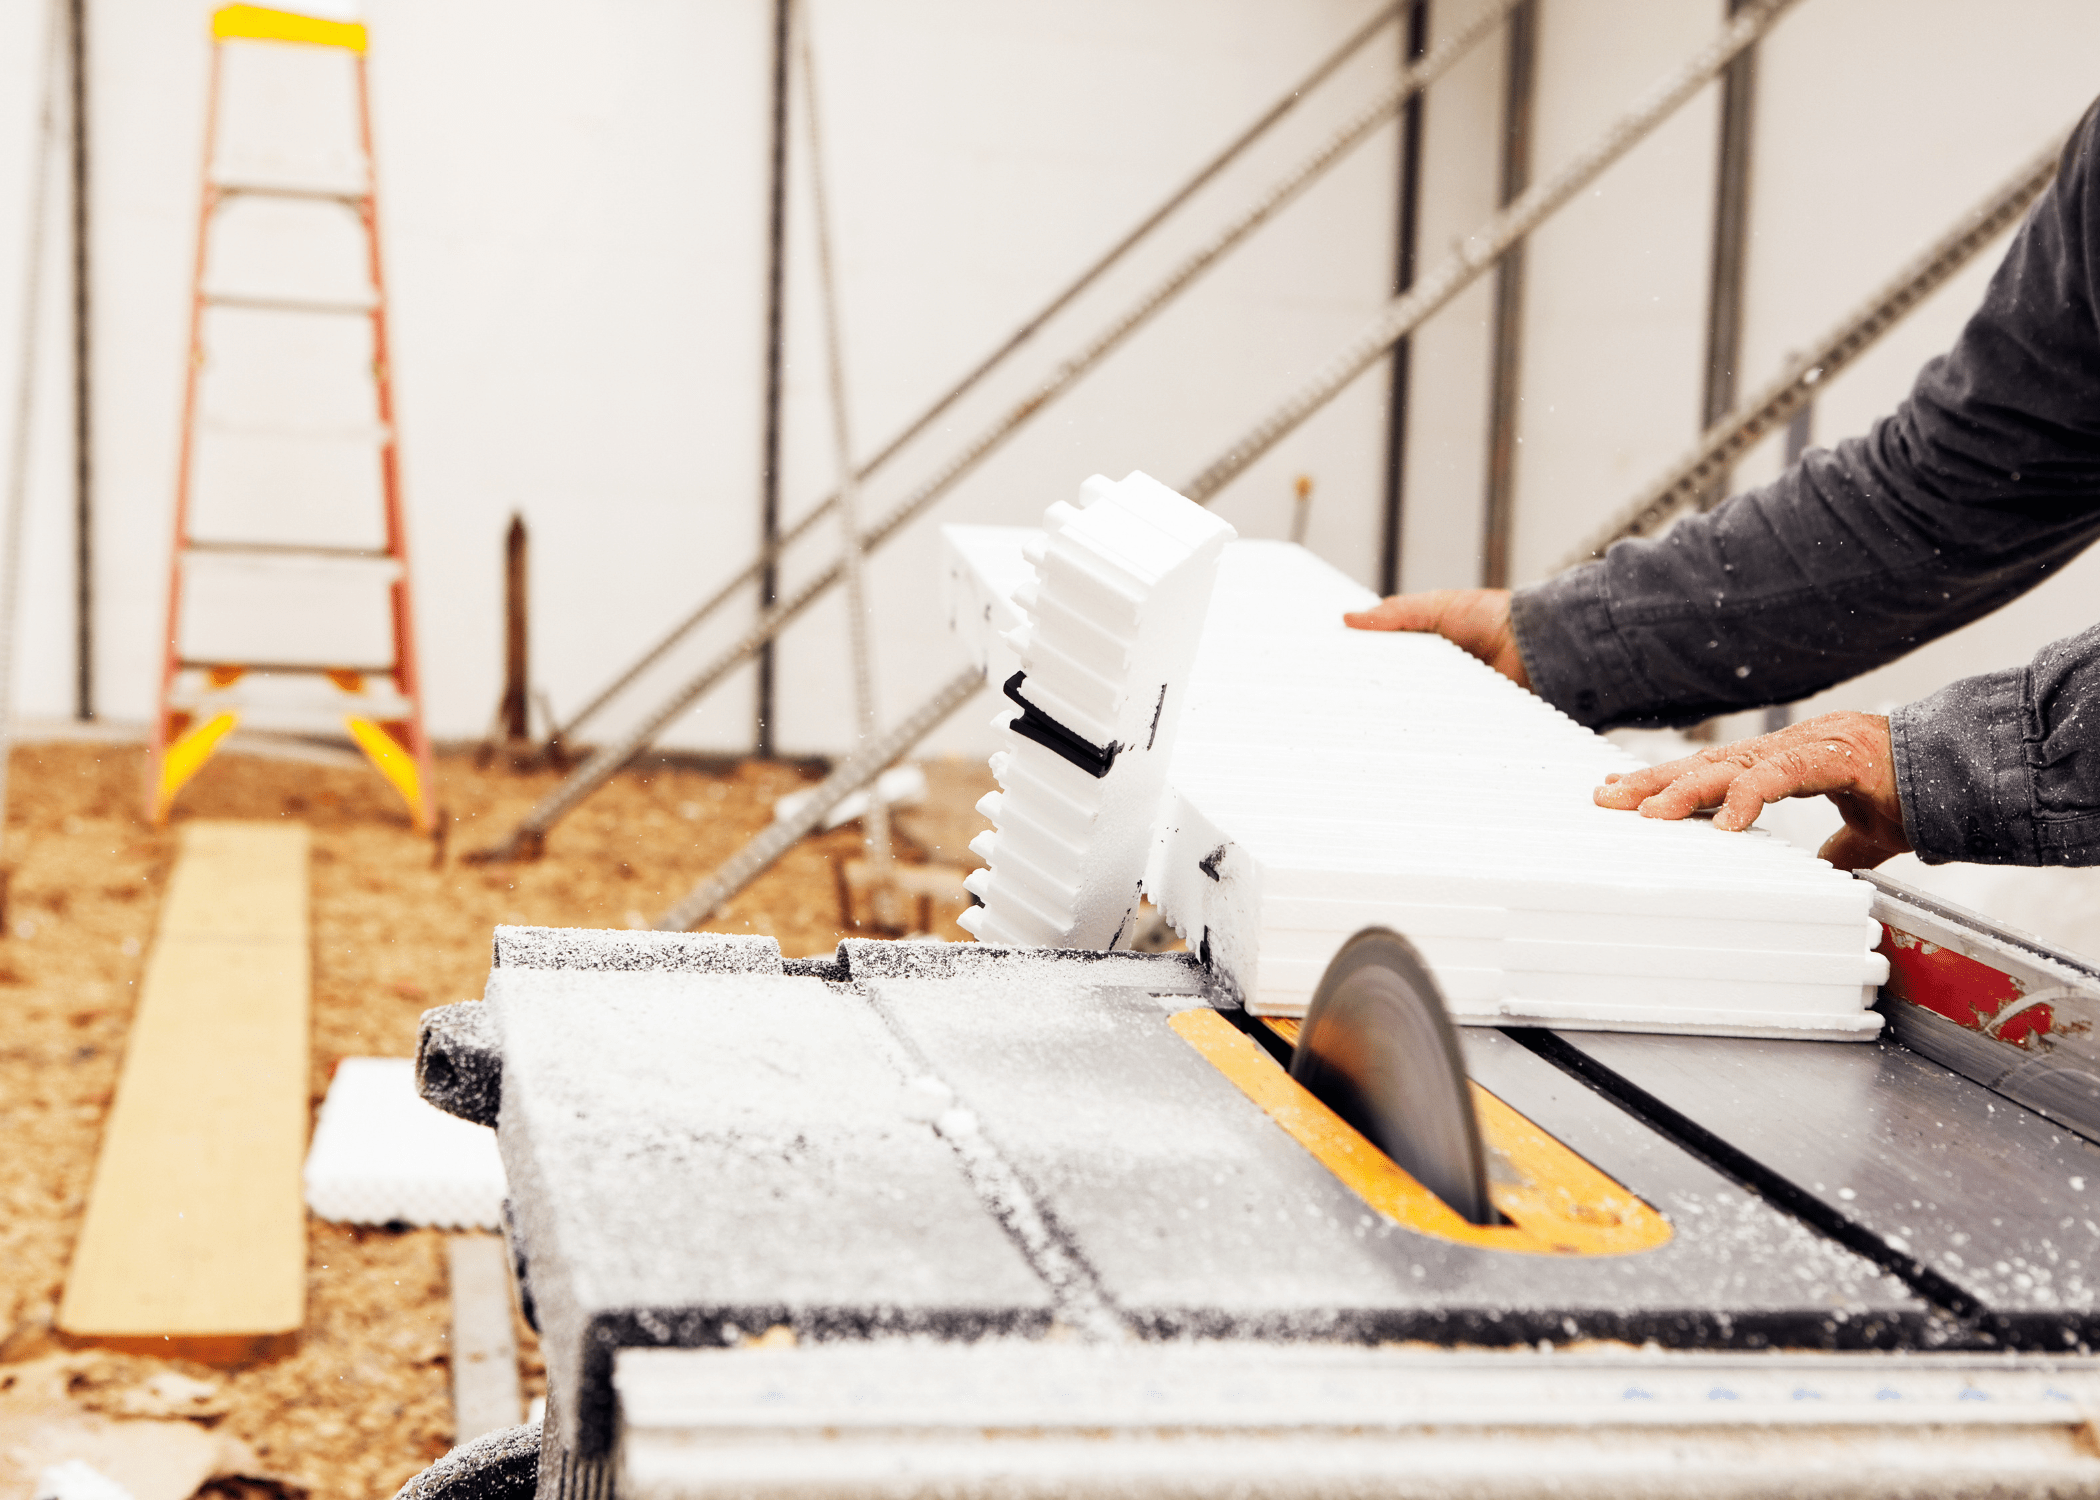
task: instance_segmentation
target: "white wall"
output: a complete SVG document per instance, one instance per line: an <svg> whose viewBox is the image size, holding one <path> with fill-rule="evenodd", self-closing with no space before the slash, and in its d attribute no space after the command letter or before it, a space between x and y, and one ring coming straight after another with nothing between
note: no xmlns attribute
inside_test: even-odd
<svg viewBox="0 0 2100 1500"><path fill-rule="evenodd" d="M566 712L752 553L758 523L767 0L612 0L584 11L535 0L372 1L373 70L405 470L434 731L468 737L486 726L499 673L499 536L514 507L534 528L535 679ZM1373 9L1374 0L1003 3L813 0L841 265L853 423L861 452L878 444ZM1762 47L1742 387L1753 388L2084 106L2100 12L2069 0L1981 10L1949 0L1801 0ZM1392 270L1394 132L1364 146L878 556L871 579L884 714L902 714L952 662L930 585L939 520L1026 521L1094 470L1186 480L1330 354L1386 297ZM1514 560L1520 578L1537 577L1684 448L1696 429L1717 101L1709 88L1538 235L1529 253ZM110 717L147 713L165 572L207 56L208 0L95 0L98 706ZM1392 75L1399 41L1390 31L1135 259L869 487L867 513L882 514ZM1416 337L1403 575L1410 588L1478 579L1491 294L1483 281ZM1535 173L1548 174L1720 23L1722 0L1542 0ZM1374 578L1386 390L1381 366L1223 493L1218 509L1248 535L1284 534L1295 475L1316 481L1311 544L1359 578ZM71 710L71 581L61 266L52 267L19 659L24 713ZM1502 64L1497 34L1435 87L1427 104L1421 265L1425 273L1492 210ZM799 115L790 276L785 511L800 516L834 481ZM1874 706L2010 660L2085 623L2086 562L2026 602L1824 700ZM35 38L45 0L0 0L0 374L13 373ZM1959 327L1989 268L1980 262L1826 392L1815 414L1818 442L1864 430ZM842 619L833 601L783 642L779 742L787 750L840 750L851 737ZM671 734L673 744L748 745L752 701L745 673ZM649 686L688 674L751 615L742 600ZM1431 41L1453 34L1484 0L1435 0ZM973 707L934 741L949 749L985 742ZM829 556L829 529L788 562L790 583ZM1774 442L1739 471L1745 485L1775 472Z"/></svg>
<svg viewBox="0 0 2100 1500"><path fill-rule="evenodd" d="M535 680L565 713L753 553L758 519L769 21L767 0L617 0L583 9L531 0L367 5L403 458L432 731L478 736L499 687L500 535L513 508L533 527ZM1375 8L1371 0L1078 2L1050 8L935 0L878 6L814 0L855 426L863 453L888 435ZM1384 300L1391 279L1394 155L1384 131L885 551L872 569L881 704L896 716L949 674L953 660L932 586L938 520L1027 521L1098 469L1186 479ZM97 703L104 716L140 721L149 711L164 593L208 53L208 0L94 0L93 13L97 369ZM1389 32L1129 267L1046 333L1012 371L869 487L867 512L879 515L1393 73L1399 42ZM1367 381L1258 466L1221 504L1250 535L1282 532L1295 473L1316 477L1315 542L1367 577L1376 532L1383 384ZM33 716L71 711L70 531L63 359L53 354L41 394L20 709ZM792 520L834 480L798 115L783 495ZM11 349L25 191L29 39L42 24L43 0L3 0L0 30L0 347ZM842 620L832 603L783 642L779 742L787 750L840 750L851 738ZM753 733L747 672L669 735L671 743L744 748ZM651 685L686 674L751 616L742 600ZM789 562L790 582L829 555L829 530ZM982 743L974 708L953 721L948 744Z"/></svg>

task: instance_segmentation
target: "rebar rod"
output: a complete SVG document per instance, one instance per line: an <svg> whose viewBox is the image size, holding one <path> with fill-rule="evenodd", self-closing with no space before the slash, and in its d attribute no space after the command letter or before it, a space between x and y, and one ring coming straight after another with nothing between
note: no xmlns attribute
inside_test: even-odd
<svg viewBox="0 0 2100 1500"><path fill-rule="evenodd" d="M859 503L860 486L853 459L844 352L843 316L834 257L817 68L810 19L804 5L800 41L814 233L824 325L834 455L839 477L836 500L858 739L862 745L876 739L879 730ZM893 926L894 893L889 890L891 847L888 808L872 787L861 822L867 859L874 876L874 915L879 926Z"/></svg>
<svg viewBox="0 0 2100 1500"><path fill-rule="evenodd" d="M688 932L761 875L820 824L828 813L847 797L865 787L978 690L984 681L982 669L974 666L951 679L934 696L876 740L870 741L819 784L808 802L792 816L770 824L654 923L656 930Z"/></svg>
<svg viewBox="0 0 2100 1500"><path fill-rule="evenodd" d="M61 0L47 7L45 44L42 50L38 123L31 140L33 153L16 384L12 417L4 509L0 523L0 643L0 854L4 854L8 777L13 739L16 624L38 361L51 157L55 141L55 83ZM0 931L5 929L5 875L0 872Z"/></svg>
<svg viewBox="0 0 2100 1500"><path fill-rule="evenodd" d="M1396 298L1303 386L1189 482L1183 493L1204 504L1378 360L1397 340L1411 332L1491 269L1499 258L1678 109L1746 47L1758 39L1797 0L1762 0L1747 8L1683 66L1663 81L1557 174L1533 186L1460 245L1457 250L1407 294Z"/></svg>
<svg viewBox="0 0 2100 1500"><path fill-rule="evenodd" d="M1469 26L1404 73L1398 81L1335 133L1248 211L1214 235L1081 352L1064 361L1051 376L862 534L872 551L942 497L1033 417L1144 325L1218 259L1295 198L1353 147L1395 114L1403 103L1449 69L1520 0L1496 0ZM767 613L627 734L597 750L500 842L471 856L483 861L536 857L550 827L645 748L665 727L800 614L841 577L836 562ZM702 608L710 611L734 589L756 577L761 563L755 560ZM783 543L794 540L812 523L814 512L788 532Z"/></svg>
<svg viewBox="0 0 2100 1500"><path fill-rule="evenodd" d="M1300 97L1328 77L1385 25L1400 7L1392 5L1379 12L1276 103L1077 277L859 468L855 478L864 483L1030 341L1049 322L1116 265L1178 209L1262 137L1300 101ZM692 633L743 587L759 579L787 549L827 515L838 499L834 492L797 520L747 567L729 579L574 714L552 737L557 744L568 738ZM1437 69L1438 74L1518 0L1495 0L1488 14L1467 30L1461 43ZM1379 115L1381 120L1432 81L1426 74L1411 88L1403 75L1402 94ZM1033 417L1043 401L1026 410Z"/></svg>
<svg viewBox="0 0 2100 1500"><path fill-rule="evenodd" d="M1952 229L1913 259L1806 353L1793 357L1778 375L1724 420L1709 428L1687 454L1560 564L1563 570L1601 556L1615 541L1650 534L1685 508L1708 509L1725 497L1717 483L1747 451L1769 433L1787 425L1827 383L2019 219L2054 176L2066 135L2061 135L1956 222Z"/></svg>

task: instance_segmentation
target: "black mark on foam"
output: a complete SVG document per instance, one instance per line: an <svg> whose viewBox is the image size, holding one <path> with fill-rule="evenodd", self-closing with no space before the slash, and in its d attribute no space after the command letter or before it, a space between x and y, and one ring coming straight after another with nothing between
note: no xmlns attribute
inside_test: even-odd
<svg viewBox="0 0 2100 1500"><path fill-rule="evenodd" d="M1010 724L1014 732L1041 745L1096 778L1105 777L1122 747L1113 741L1105 747L1095 746L1051 718L1021 696L1020 688L1026 673L1017 671L1004 684L1003 693L1023 710L1022 716Z"/></svg>
<svg viewBox="0 0 2100 1500"><path fill-rule="evenodd" d="M1161 715L1163 710L1164 696L1168 686L1163 683L1160 688L1154 714L1152 718L1146 746L1148 752L1153 748Z"/></svg>
<svg viewBox="0 0 2100 1500"><path fill-rule="evenodd" d="M1202 859L1199 863L1199 869L1214 882L1221 882L1220 866L1227 851L1227 845L1221 844Z"/></svg>

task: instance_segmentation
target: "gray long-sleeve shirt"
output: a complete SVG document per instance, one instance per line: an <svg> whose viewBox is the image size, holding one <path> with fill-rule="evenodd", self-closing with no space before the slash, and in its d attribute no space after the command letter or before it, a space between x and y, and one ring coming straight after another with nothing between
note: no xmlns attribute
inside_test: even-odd
<svg viewBox="0 0 2100 1500"><path fill-rule="evenodd" d="M1717 713L1798 699L1887 662L1987 613L2042 582L2100 536L2100 103L2072 134L2055 181L2038 200L1953 350L1924 367L1909 398L1866 436L1809 455L1772 485L1740 496L1653 539L1619 542L1602 559L1516 593L1512 611L1518 644L1536 692L1589 726L1694 722ZM2033 864L2100 864L2100 626L2042 648L2029 665L1965 679L1891 714L1895 766L1907 837L1924 860Z"/></svg>

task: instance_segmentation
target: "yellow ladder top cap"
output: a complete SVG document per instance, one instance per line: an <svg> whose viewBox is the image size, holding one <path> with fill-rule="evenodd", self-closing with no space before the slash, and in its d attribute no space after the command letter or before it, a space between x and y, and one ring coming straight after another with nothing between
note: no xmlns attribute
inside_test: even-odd
<svg viewBox="0 0 2100 1500"><path fill-rule="evenodd" d="M256 39L339 47L360 53L366 51L367 35L364 24L338 21L253 5L238 4L221 7L213 14L213 33L215 40Z"/></svg>

